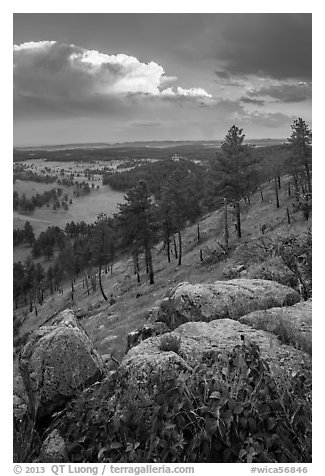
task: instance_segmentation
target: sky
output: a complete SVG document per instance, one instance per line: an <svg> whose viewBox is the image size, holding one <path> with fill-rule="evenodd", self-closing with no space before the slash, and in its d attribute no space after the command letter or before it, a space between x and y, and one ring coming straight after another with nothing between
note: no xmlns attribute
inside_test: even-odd
<svg viewBox="0 0 325 476"><path fill-rule="evenodd" d="M290 126L295 118L302 117L311 127L312 63L312 15L307 13L223 13L118 14L110 13L96 14L86 13L56 14L14 13L13 18L13 84L14 146L23 146L94 142L116 142L144 140L203 140L222 139L233 124L243 128L247 138L287 138L290 134Z"/></svg>

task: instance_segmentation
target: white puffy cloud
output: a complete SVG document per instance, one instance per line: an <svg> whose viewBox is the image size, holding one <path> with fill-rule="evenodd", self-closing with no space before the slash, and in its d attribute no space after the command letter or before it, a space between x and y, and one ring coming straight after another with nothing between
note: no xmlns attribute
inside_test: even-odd
<svg viewBox="0 0 325 476"><path fill-rule="evenodd" d="M49 108L53 105L57 109L68 110L69 108L90 110L98 107L99 103L111 104L113 99L120 97L134 100L134 96L173 99L178 98L197 99L212 98L203 88L184 89L178 86L175 89L169 86L176 81L176 77L166 76L163 67L155 62L143 63L136 58L125 54L110 55L94 50L88 50L71 44L59 43L55 41L40 41L14 45L14 97L16 110L20 111L27 100L30 109L33 103L39 111L41 107Z"/></svg>
<svg viewBox="0 0 325 476"><path fill-rule="evenodd" d="M207 98L212 99L212 95L208 93L202 88L195 88L185 89L181 87L176 87L175 91L172 87L169 88L167 88L161 92L161 96L162 95L166 97L180 97L201 98L199 99Z"/></svg>

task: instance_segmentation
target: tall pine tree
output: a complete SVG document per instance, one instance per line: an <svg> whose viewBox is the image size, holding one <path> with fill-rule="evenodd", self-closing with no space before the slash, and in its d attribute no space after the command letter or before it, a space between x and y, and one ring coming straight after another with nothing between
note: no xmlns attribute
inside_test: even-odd
<svg viewBox="0 0 325 476"><path fill-rule="evenodd" d="M98 267L98 276L100 289L103 297L106 301L108 299L103 289L101 276L102 272L102 267L108 263L113 261L114 255L114 235L113 220L108 218L105 214L100 214L97 219L90 238L90 244L91 260L94 265Z"/></svg>
<svg viewBox="0 0 325 476"><path fill-rule="evenodd" d="M154 275L152 259L152 248L156 237L157 227L154 210L147 183L141 179L135 188L130 189L125 196L125 203L118 205L120 212L116 215L120 228L121 233L122 245L128 248L132 255L136 252L143 251L144 253L149 276L149 283L154 285Z"/></svg>
<svg viewBox="0 0 325 476"><path fill-rule="evenodd" d="M295 180L299 180L298 186L302 187L302 191L310 194L312 190L311 177L312 147L311 149L312 133L306 122L302 118L298 118L291 126L292 132L288 139L289 145L290 143L292 153L288 162L289 167L293 175Z"/></svg>
<svg viewBox="0 0 325 476"><path fill-rule="evenodd" d="M236 220L237 237L241 238L242 234L241 227L241 218L240 201L252 188L256 172L254 169L254 161L252 155L252 147L244 144L244 137L243 130L234 125L229 130L224 140L221 145L221 150L217 154L216 158L210 164L211 173L215 186L215 192L218 197L224 198L225 207L230 201L234 205Z"/></svg>

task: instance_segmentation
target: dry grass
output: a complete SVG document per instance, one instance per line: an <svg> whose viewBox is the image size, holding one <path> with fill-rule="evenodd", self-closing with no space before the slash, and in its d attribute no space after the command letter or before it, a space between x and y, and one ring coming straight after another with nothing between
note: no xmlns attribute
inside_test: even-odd
<svg viewBox="0 0 325 476"><path fill-rule="evenodd" d="M200 223L202 242L197 244L197 226L194 225L184 230L183 237L184 252L182 264L179 268L173 255L171 263L168 263L165 252L161 250L161 243L154 252L155 284L151 286L144 281L139 286L135 276L131 274L131 287L117 298L113 306L103 300L98 287L96 293L91 293L89 297L82 285L82 276L76 280L76 297L74 302L69 302L70 288L67 283L64 287L64 294L48 297L42 306L38 310L38 318L34 313L29 314L21 329L23 333L33 330L58 309L69 305L75 309L82 308L87 316L81 319L82 324L101 354L112 352L119 360L125 352L127 334L143 324L149 309L155 305L156 301L162 298L166 290L179 282L188 281L192 284L220 280L224 280L224 270L239 261L235 251L240 244L261 237L260 224L267 223L266 237L289 232L299 234L305 232L309 222L304 222L300 213L294 214L291 226L286 223L286 206L291 207L293 197L287 197L287 188L283 185L280 191L280 209L276 208L272 186L267 184L263 191L264 195L263 204L258 191L251 197L251 207L243 207L243 236L241 240L236 239L234 226L230 225L230 244L232 252L226 261L209 265L200 263L199 249L203 248L203 255L210 249L220 249L217 240L222 241L223 229L223 218L222 211L217 211L205 216ZM93 221L97 212L95 214L94 202L107 212L107 197L102 189L84 199L83 215L89 221ZM127 257L115 265L113 275L103 275L103 287L109 297L115 286L125 275Z"/></svg>

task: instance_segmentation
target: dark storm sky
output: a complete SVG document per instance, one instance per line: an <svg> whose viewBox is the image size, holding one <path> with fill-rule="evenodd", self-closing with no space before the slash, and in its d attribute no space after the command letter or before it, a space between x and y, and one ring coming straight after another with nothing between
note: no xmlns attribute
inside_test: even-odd
<svg viewBox="0 0 325 476"><path fill-rule="evenodd" d="M129 14L14 14L14 145L30 145L81 142L111 142L132 140L191 139L221 139L233 123L243 128L249 138L273 137L286 138L290 133L290 123L299 115L311 124L311 81L312 37L311 14Z"/></svg>

